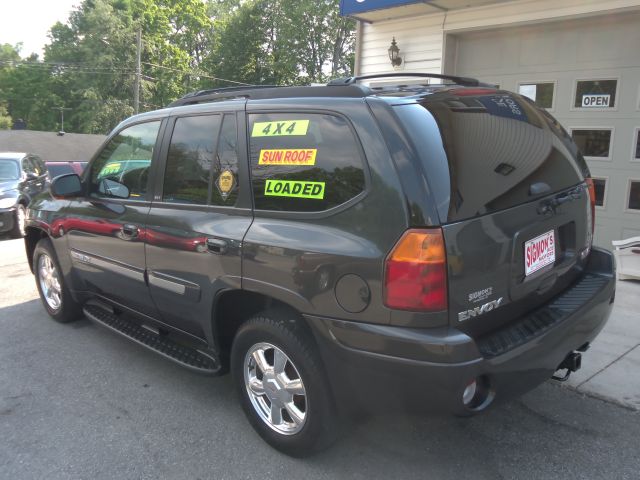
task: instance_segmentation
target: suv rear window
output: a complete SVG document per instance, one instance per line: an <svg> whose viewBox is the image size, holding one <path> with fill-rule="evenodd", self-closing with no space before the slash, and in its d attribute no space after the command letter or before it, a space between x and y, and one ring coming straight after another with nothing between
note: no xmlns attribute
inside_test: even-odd
<svg viewBox="0 0 640 480"><path fill-rule="evenodd" d="M586 164L566 132L544 111L535 107L523 97L493 90L458 89L459 91L442 92L422 99L420 103L395 106L395 111L411 137L420 157L423 169L433 192L441 220L450 222L471 218L525 203L535 199L539 194L550 194L578 184L588 172Z"/></svg>
<svg viewBox="0 0 640 480"><path fill-rule="evenodd" d="M365 176L362 156L354 134L346 120L338 116L326 114L294 113L250 114L250 149L252 182L256 209L262 210L303 212L322 211L343 204L365 190Z"/></svg>

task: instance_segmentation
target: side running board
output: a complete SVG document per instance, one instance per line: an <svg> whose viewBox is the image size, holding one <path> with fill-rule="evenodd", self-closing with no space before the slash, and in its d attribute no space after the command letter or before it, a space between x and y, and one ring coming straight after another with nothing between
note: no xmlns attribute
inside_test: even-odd
<svg viewBox="0 0 640 480"><path fill-rule="evenodd" d="M167 337L157 335L134 322L92 304L84 306L83 311L87 318L115 332L120 334L141 345L188 369L202 374L215 375L221 370L219 362L212 356L202 351L178 343Z"/></svg>

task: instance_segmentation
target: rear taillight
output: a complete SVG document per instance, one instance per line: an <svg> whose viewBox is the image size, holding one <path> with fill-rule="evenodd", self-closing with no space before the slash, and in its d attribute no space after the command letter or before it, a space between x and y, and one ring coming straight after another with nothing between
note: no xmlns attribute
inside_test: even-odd
<svg viewBox="0 0 640 480"><path fill-rule="evenodd" d="M446 254L442 230L438 229L408 230L397 243L387 258L385 268L385 304L388 308L418 311L435 311L446 310L448 301Z"/></svg>
<svg viewBox="0 0 640 480"><path fill-rule="evenodd" d="M588 188L587 190L589 195L591 211L591 232L593 235L595 227L595 211L596 201L595 188L594 183L592 178L588 177L585 179Z"/></svg>

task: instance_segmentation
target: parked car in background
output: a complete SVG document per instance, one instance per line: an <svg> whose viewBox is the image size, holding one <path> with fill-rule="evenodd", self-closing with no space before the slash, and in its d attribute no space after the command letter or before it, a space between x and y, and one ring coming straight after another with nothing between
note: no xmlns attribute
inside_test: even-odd
<svg viewBox="0 0 640 480"><path fill-rule="evenodd" d="M30 153L0 152L0 234L10 233L11 237L18 238L23 237L25 229L26 208L32 197L44 191L48 183L47 171L45 164L39 156Z"/></svg>
<svg viewBox="0 0 640 480"><path fill-rule="evenodd" d="M49 172L49 175L51 179L64 174L74 173L81 176L83 172L88 163L84 161L46 161L46 166Z"/></svg>

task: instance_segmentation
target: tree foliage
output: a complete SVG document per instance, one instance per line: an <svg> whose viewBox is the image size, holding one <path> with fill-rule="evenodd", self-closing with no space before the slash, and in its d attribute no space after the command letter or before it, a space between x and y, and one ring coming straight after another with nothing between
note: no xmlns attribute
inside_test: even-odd
<svg viewBox="0 0 640 480"><path fill-rule="evenodd" d="M6 130L11 128L12 124L12 120L10 116L9 116L5 105L4 104L0 104L0 130Z"/></svg>
<svg viewBox="0 0 640 480"><path fill-rule="evenodd" d="M139 30L142 38L141 61L140 111L160 108L187 92L200 89L241 84L268 84L287 85L325 82L331 77L349 75L353 66L355 33L354 21L339 17L339 0L82 0L65 23L56 23L50 30L50 44L45 47L43 61L34 55L23 60L19 54L20 46L0 45L0 105L5 105L14 121L20 118L26 120L30 129L59 130L60 108L65 108L65 131L88 133L105 133L134 112L133 98L136 81L136 38Z"/></svg>

